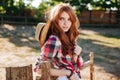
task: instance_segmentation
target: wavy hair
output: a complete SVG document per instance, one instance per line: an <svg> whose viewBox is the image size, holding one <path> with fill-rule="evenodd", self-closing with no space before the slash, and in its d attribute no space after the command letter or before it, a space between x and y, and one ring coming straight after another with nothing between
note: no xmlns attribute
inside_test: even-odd
<svg viewBox="0 0 120 80"><path fill-rule="evenodd" d="M79 34L78 28L79 26L79 22L77 17L74 11L70 5L68 4L62 3L57 5L53 8L52 8L49 14L49 16L46 24L42 32L40 39L40 45L43 46L43 45L48 38L50 34L51 35L52 34L58 36L62 44L62 51L63 55L70 54L70 56L72 52L73 53L74 46L73 48L74 44L75 45L77 37ZM70 15L70 19L72 23L72 24L68 32L64 32L60 27L58 24L60 17L60 15L64 12L68 13L69 17Z"/></svg>

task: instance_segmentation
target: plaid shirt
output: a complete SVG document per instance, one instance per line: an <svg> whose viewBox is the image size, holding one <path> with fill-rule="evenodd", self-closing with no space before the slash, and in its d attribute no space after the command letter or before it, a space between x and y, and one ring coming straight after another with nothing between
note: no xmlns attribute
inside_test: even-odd
<svg viewBox="0 0 120 80"><path fill-rule="evenodd" d="M61 42L57 36L53 35L51 35L48 39L44 45L41 49L41 53L39 57L38 57L36 61L35 68L34 70L36 71L37 70L35 69L40 67L40 63L43 61L49 60L53 65L54 68L61 69L68 69L74 72L79 73L80 73L80 68L83 64L83 61L81 57L79 56L78 55L77 63L74 63L72 59L69 55L64 56L62 53L62 49ZM80 77L80 74L79 75Z"/></svg>

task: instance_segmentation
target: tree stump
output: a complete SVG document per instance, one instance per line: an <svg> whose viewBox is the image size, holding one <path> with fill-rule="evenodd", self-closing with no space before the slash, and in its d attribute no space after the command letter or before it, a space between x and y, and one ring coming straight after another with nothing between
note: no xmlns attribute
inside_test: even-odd
<svg viewBox="0 0 120 80"><path fill-rule="evenodd" d="M39 80L51 80L50 72L51 66L51 65L49 61L44 61L41 65L42 72L41 79Z"/></svg>
<svg viewBox="0 0 120 80"><path fill-rule="evenodd" d="M31 65L19 67L6 67L6 80L33 80L32 66L32 63Z"/></svg>

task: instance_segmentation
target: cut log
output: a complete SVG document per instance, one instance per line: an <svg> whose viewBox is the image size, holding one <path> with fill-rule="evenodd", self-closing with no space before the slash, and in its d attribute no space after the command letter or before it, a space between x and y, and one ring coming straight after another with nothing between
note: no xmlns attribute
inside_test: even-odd
<svg viewBox="0 0 120 80"><path fill-rule="evenodd" d="M6 80L33 80L32 66L32 63L31 65L19 67L6 67Z"/></svg>
<svg viewBox="0 0 120 80"><path fill-rule="evenodd" d="M51 80L50 72L51 66L51 65L49 61L44 61L41 65L42 72L41 79L39 80Z"/></svg>

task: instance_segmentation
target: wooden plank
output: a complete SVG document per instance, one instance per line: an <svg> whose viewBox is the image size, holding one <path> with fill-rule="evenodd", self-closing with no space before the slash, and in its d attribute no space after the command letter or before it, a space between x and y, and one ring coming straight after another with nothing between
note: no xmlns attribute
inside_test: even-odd
<svg viewBox="0 0 120 80"><path fill-rule="evenodd" d="M90 52L90 80L94 80L94 53L92 52Z"/></svg>

